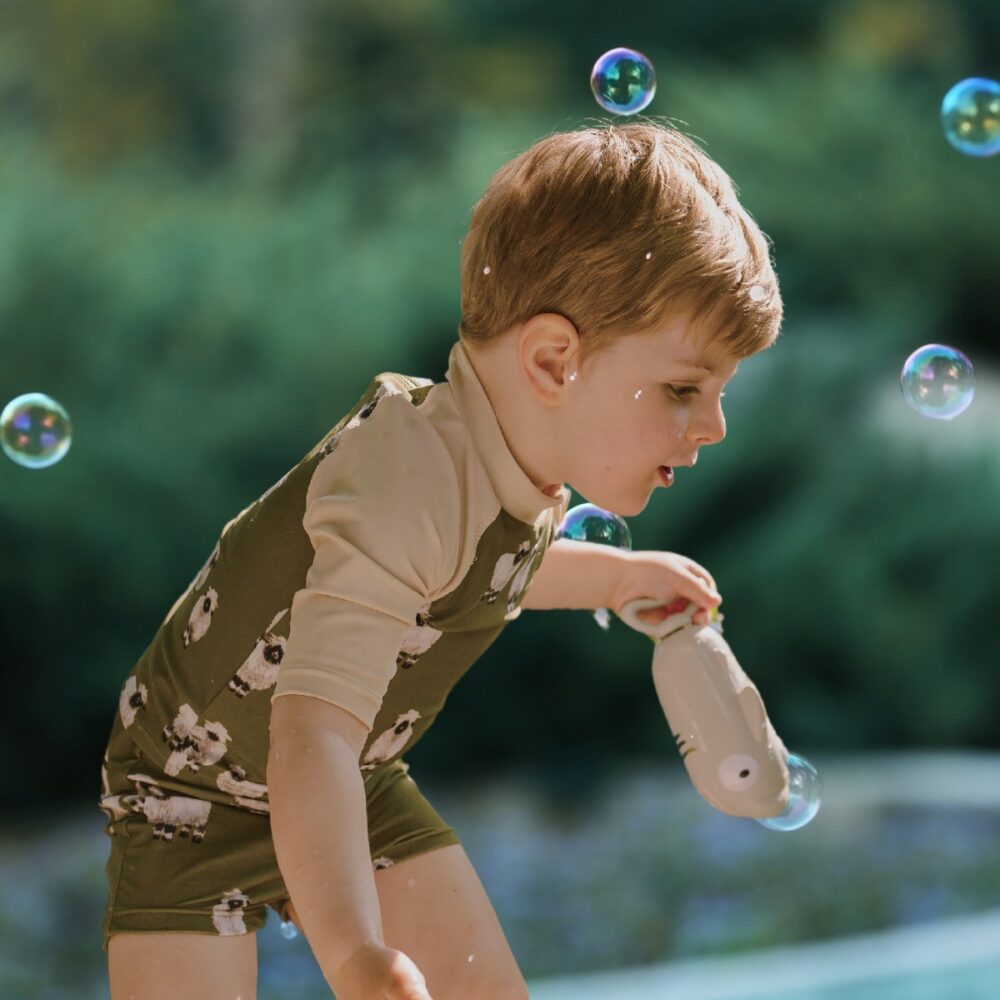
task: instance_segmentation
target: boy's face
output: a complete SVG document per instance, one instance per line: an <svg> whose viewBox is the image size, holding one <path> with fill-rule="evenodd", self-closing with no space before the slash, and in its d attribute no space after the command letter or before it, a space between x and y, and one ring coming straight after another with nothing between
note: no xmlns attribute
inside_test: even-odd
<svg viewBox="0 0 1000 1000"><path fill-rule="evenodd" d="M658 331L622 337L593 358L582 371L571 361L558 421L568 483L589 501L622 516L633 516L643 511L654 489L665 486L661 467L694 466L701 447L722 441L727 430L721 402L724 386L737 370L739 359L725 351L719 342L684 320Z"/></svg>

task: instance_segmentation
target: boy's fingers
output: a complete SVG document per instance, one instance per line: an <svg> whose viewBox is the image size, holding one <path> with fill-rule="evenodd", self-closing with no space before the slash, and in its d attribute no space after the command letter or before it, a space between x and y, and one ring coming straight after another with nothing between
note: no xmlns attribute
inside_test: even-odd
<svg viewBox="0 0 1000 1000"><path fill-rule="evenodd" d="M711 607L721 603L722 598L715 586L714 582L697 581L698 593L698 597L692 597L697 603L707 605Z"/></svg>

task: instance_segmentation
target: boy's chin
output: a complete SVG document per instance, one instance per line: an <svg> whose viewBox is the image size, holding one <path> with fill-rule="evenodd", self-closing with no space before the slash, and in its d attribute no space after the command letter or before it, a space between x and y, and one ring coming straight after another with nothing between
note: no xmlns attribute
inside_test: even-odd
<svg viewBox="0 0 1000 1000"><path fill-rule="evenodd" d="M604 494L600 491L584 492L573 487L588 502L605 510L624 518L634 517L642 513L648 504L652 491L641 497L633 497L615 496Z"/></svg>

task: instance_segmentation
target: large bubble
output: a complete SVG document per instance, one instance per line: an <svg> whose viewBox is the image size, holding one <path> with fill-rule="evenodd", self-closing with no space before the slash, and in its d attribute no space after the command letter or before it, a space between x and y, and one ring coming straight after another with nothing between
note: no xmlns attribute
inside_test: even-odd
<svg viewBox="0 0 1000 1000"><path fill-rule="evenodd" d="M921 415L938 419L951 419L963 412L972 402L975 389L975 381L971 362L963 352L949 346L935 343L926 345L913 352L904 363L900 378L902 393L908 404Z"/></svg>
<svg viewBox="0 0 1000 1000"><path fill-rule="evenodd" d="M43 393L28 393L11 400L0 415L0 443L8 457L21 466L32 469L43 468L54 464L64 457L71 445L71 424L66 410L56 401Z"/></svg>
<svg viewBox="0 0 1000 1000"><path fill-rule="evenodd" d="M569 509L566 513L556 532L555 539L566 538L577 541L585 541L610 545L620 548L631 549L632 544L630 531L626 522L621 516L591 503L583 503ZM610 628L611 616L608 608L597 608L593 614L598 625L606 631Z"/></svg>
<svg viewBox="0 0 1000 1000"><path fill-rule="evenodd" d="M817 771L805 757L789 752L787 761L789 773L789 799L785 810L777 816L756 820L762 825L770 829L781 831L790 831L798 829L811 822L820 809L822 792L822 783Z"/></svg>
<svg viewBox="0 0 1000 1000"><path fill-rule="evenodd" d="M573 540L599 543L627 549L631 548L631 535L626 521L620 516L591 503L583 503L568 509L556 533L556 539L565 537Z"/></svg>
<svg viewBox="0 0 1000 1000"><path fill-rule="evenodd" d="M953 86L944 97L941 108L941 118L945 135L953 147L966 154L982 157L992 156L1000 152L1000 83L986 78L972 77L961 81Z"/></svg>
<svg viewBox="0 0 1000 1000"><path fill-rule="evenodd" d="M629 115L644 110L653 99L656 88L655 70L650 60L641 53L631 49L619 47L606 52L596 60L591 75L591 87L597 101L605 109L619 115Z"/></svg>

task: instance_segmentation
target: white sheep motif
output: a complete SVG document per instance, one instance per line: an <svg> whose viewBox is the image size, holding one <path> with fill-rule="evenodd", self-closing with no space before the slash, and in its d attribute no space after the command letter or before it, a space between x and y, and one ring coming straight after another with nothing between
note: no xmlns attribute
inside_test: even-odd
<svg viewBox="0 0 1000 1000"><path fill-rule="evenodd" d="M520 612L519 603L528 584L528 580L537 561L543 553L542 536L537 536L529 555L522 563L513 576L508 594L507 605L507 618L516 618Z"/></svg>
<svg viewBox="0 0 1000 1000"><path fill-rule="evenodd" d="M275 684L285 651L287 641L284 637L271 635L271 631L289 610L285 608L276 615L266 630L258 637L251 652L228 683L228 689L241 698L255 690L267 690Z"/></svg>
<svg viewBox="0 0 1000 1000"><path fill-rule="evenodd" d="M412 709L398 716L393 726L380 734L364 756L364 761L360 766L360 770L371 770L392 757L401 752L413 734L413 726L416 720L422 717L416 709Z"/></svg>
<svg viewBox="0 0 1000 1000"><path fill-rule="evenodd" d="M124 728L127 729L134 723L138 710L146 708L148 691L145 685L139 683L134 673L128 677L120 693L119 704L119 712Z"/></svg>
<svg viewBox="0 0 1000 1000"><path fill-rule="evenodd" d="M230 738L228 731L221 722L207 722L203 725L198 725L198 716L189 704L183 704L173 722L164 728L163 737L172 751L164 766L165 775L176 776L185 766L196 772L200 767L217 763L225 754Z"/></svg>
<svg viewBox="0 0 1000 1000"><path fill-rule="evenodd" d="M258 783L247 780L245 769L235 764L230 763L227 769L218 775L216 783L218 788L222 791L233 796L236 804L241 807L256 813L269 814L269 804L265 801L260 801L266 797L268 790L266 784Z"/></svg>
<svg viewBox="0 0 1000 1000"><path fill-rule="evenodd" d="M212 915L213 924L220 935L224 936L245 934L247 930L243 917L244 912L250 901L249 897L237 887L224 893L219 902L213 906Z"/></svg>
<svg viewBox="0 0 1000 1000"><path fill-rule="evenodd" d="M413 667L421 657L429 651L442 635L440 631L425 623L421 615L417 615L417 624L404 635L396 660L397 668L409 669Z"/></svg>
<svg viewBox="0 0 1000 1000"><path fill-rule="evenodd" d="M491 605L511 580L521 565L528 557L532 547L530 542L526 540L521 542L514 553L505 553L500 556L494 568L489 589L483 596L483 600Z"/></svg>
<svg viewBox="0 0 1000 1000"><path fill-rule="evenodd" d="M202 638L206 633L211 623L212 616L218 608L219 604L217 591L213 588L209 588L207 592L195 602L183 633L183 645L186 647Z"/></svg>
<svg viewBox="0 0 1000 1000"><path fill-rule="evenodd" d="M200 843L204 838L212 804L210 801L183 796L174 795L161 798L153 796L145 796L142 801L141 808L148 822L153 825L153 838L171 842L175 831L181 838L190 836L192 843Z"/></svg>

